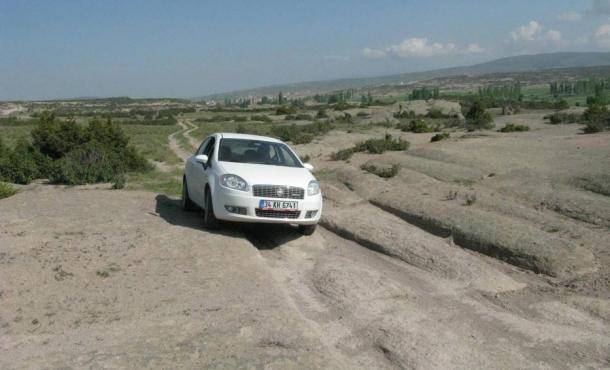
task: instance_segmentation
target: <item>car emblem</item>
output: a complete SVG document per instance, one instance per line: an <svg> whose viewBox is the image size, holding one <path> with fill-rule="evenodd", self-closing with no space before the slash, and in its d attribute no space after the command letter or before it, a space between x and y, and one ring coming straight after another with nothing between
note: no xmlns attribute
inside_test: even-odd
<svg viewBox="0 0 610 370"><path fill-rule="evenodd" d="M276 193L278 197L282 197L284 194L284 189L282 188L277 188Z"/></svg>

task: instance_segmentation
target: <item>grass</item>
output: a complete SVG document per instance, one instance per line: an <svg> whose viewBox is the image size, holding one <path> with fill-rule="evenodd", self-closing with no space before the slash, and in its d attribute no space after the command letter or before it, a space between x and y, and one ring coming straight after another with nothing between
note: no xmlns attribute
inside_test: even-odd
<svg viewBox="0 0 610 370"><path fill-rule="evenodd" d="M126 184L126 189L137 190L143 190L170 195L180 195L182 187L181 179L182 177L182 169L178 168L176 170L169 172L162 172L155 169L151 171L128 174Z"/></svg>
<svg viewBox="0 0 610 370"><path fill-rule="evenodd" d="M17 192L16 189L14 189L12 185L8 184L9 183L0 182L0 199L6 198L11 196L15 194Z"/></svg>
<svg viewBox="0 0 610 370"><path fill-rule="evenodd" d="M140 151L145 158L160 162L164 162L170 165L182 163L181 159L170 149L167 137L172 133L180 129L180 126L175 125L169 126L132 125L122 125L121 127L130 138L130 142Z"/></svg>
<svg viewBox="0 0 610 370"><path fill-rule="evenodd" d="M105 269L96 271L96 274L98 277L105 278L109 277L112 273L120 271L120 267L115 263L110 263Z"/></svg>

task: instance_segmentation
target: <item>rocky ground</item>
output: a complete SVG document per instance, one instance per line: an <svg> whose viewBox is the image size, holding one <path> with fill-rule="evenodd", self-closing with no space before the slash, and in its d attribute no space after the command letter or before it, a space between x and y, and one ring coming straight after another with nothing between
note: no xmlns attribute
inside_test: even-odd
<svg viewBox="0 0 610 370"><path fill-rule="evenodd" d="M310 154L324 185L325 207L321 226L313 236L303 237L292 227L226 224L218 233L203 230L199 212L183 213L176 199L148 192L113 190L103 186L68 188L36 183L0 203L0 368L390 368L610 368L610 262L608 238L609 195L604 193L610 137L606 135L580 135L577 126L546 126L539 115L515 118L529 121L533 131L526 133L473 135L456 132L448 142L429 143L430 134L407 134L389 130L413 142L409 152L378 155L356 154L348 163L328 161L329 153L364 138L382 136L384 128L349 133L333 132L316 142L296 147L300 154ZM361 163L400 164L399 175L387 181L360 169Z"/></svg>

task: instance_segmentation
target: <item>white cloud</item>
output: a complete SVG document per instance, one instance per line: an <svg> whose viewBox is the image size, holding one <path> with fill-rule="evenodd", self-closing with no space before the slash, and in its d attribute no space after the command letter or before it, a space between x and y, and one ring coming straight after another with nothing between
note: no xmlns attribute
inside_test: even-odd
<svg viewBox="0 0 610 370"><path fill-rule="evenodd" d="M475 43L470 44L464 49L460 49L453 43L449 43L429 42L427 38L408 38L398 44L391 45L385 48L379 49L363 48L363 56L367 58L376 59L391 56L403 58L414 57L419 57L423 58L451 54L476 53L480 53L485 50Z"/></svg>
<svg viewBox="0 0 610 370"><path fill-rule="evenodd" d="M562 36L560 32L555 30L548 30L545 36L546 40L548 40L555 43L559 43L564 40L562 40Z"/></svg>
<svg viewBox="0 0 610 370"><path fill-rule="evenodd" d="M582 19L582 14L575 12L567 12L565 13L559 14L557 17L558 20L564 22L580 22Z"/></svg>
<svg viewBox="0 0 610 370"><path fill-rule="evenodd" d="M363 51L363 56L367 58L373 59L377 59L385 57L387 54L385 51L381 50L374 49L368 48L364 48Z"/></svg>
<svg viewBox="0 0 610 370"><path fill-rule="evenodd" d="M564 46L569 45L567 41L563 39L561 32L556 30L551 29L545 32L544 31L544 27L534 19L525 25L519 27L510 33L513 42L517 47L525 49L532 49L530 48L538 49L551 46L551 45L560 46Z"/></svg>
<svg viewBox="0 0 610 370"><path fill-rule="evenodd" d="M537 21L533 20L527 24L519 27L515 30L511 32L512 39L515 41L533 41L537 39L542 30L542 27Z"/></svg>
<svg viewBox="0 0 610 370"><path fill-rule="evenodd" d="M600 25L595 34L596 39L606 39L610 38L610 24L605 24L601 26Z"/></svg>
<svg viewBox="0 0 610 370"><path fill-rule="evenodd" d="M606 24L599 26L594 35L594 38L598 45L605 48L610 47L610 24Z"/></svg>
<svg viewBox="0 0 610 370"><path fill-rule="evenodd" d="M476 43L470 43L466 48L466 52L469 53L481 53L485 51L481 46Z"/></svg>

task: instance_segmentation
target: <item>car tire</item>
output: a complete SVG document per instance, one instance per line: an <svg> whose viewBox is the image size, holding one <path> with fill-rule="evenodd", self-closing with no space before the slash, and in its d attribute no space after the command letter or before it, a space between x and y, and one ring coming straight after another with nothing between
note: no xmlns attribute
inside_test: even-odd
<svg viewBox="0 0 610 370"><path fill-rule="evenodd" d="M211 230L219 228L219 222L214 213L213 204L210 190L206 189L205 197L204 218L204 228Z"/></svg>
<svg viewBox="0 0 610 370"><path fill-rule="evenodd" d="M188 193L188 189L186 179L184 176L183 180L182 189L181 206L184 211L191 211L195 209L195 206L190 197Z"/></svg>
<svg viewBox="0 0 610 370"><path fill-rule="evenodd" d="M314 225L299 225L298 228L299 233L300 233L307 236L312 235L315 231L317 224L312 224Z"/></svg>

